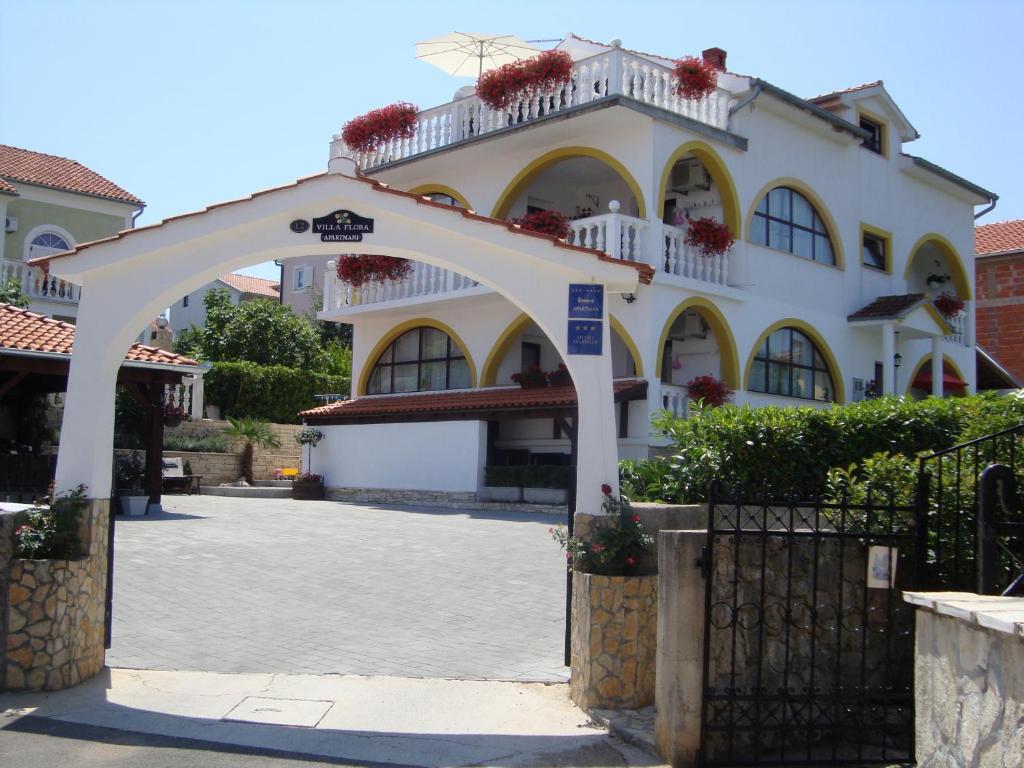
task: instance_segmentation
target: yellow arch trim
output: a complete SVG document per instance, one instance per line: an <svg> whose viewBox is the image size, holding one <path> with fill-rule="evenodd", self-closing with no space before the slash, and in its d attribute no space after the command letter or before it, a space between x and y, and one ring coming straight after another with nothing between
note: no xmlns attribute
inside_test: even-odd
<svg viewBox="0 0 1024 768"><path fill-rule="evenodd" d="M795 318L787 318L775 322L762 332L757 339L747 358L744 374L744 387L749 389L749 377L755 355L762 342L772 333L782 328L791 327L800 331L810 338L824 358L832 378L835 391L835 404L843 404L845 400L845 389L841 369L835 356L824 338L813 326L802 320Z"/></svg>
<svg viewBox="0 0 1024 768"><path fill-rule="evenodd" d="M730 172L718 153L707 143L699 141L689 141L679 146L669 157L663 169L659 186L658 209L658 219L664 219L665 198L672 169L676 162L690 153L702 162L721 191L724 222L729 228L735 239L741 239L741 212L738 193Z"/></svg>
<svg viewBox="0 0 1024 768"><path fill-rule="evenodd" d="M933 242L944 252L951 264L952 278L958 297L965 300L972 300L972 287L962 260L953 244L945 237L937 233L927 233L918 239L910 250L904 273L904 280L909 279L911 268L918 250L928 242Z"/></svg>
<svg viewBox="0 0 1024 768"><path fill-rule="evenodd" d="M622 323L613 315L609 314L609 320L611 329L616 333L627 348L633 360L637 376L641 378L644 374L644 370L642 357L636 344Z"/></svg>
<svg viewBox="0 0 1024 768"><path fill-rule="evenodd" d="M906 384L906 392L910 393L912 388L912 384L925 365L929 365L932 357L931 353L925 353L915 366ZM967 382L968 380L964 375L961 368L958 365L949 355L943 354L944 368L947 364L962 381Z"/></svg>
<svg viewBox="0 0 1024 768"><path fill-rule="evenodd" d="M469 369L471 387L477 387L477 369L467 346L456 332L447 324L432 318L417 318L402 322L391 329L379 340L367 357L359 378L357 393L365 396L369 379L377 362L388 345L405 332L418 327L430 327L446 333L459 347L465 356Z"/></svg>
<svg viewBox="0 0 1024 768"><path fill-rule="evenodd" d="M426 195L430 193L442 193L448 195L460 203L462 207L468 210L473 210L468 201L463 195L453 188L443 184L430 183L420 185L408 190L410 194Z"/></svg>
<svg viewBox="0 0 1024 768"><path fill-rule="evenodd" d="M552 150L535 159L519 172L506 187L499 197L491 212L491 218L503 219L507 217L510 208L537 174L561 160L580 157L590 157L600 160L617 172L630 188L638 202L640 219L647 217L645 200L642 189L628 169L619 161L608 153L595 148L583 146L570 146Z"/></svg>
<svg viewBox="0 0 1024 768"><path fill-rule="evenodd" d="M480 386L494 386L496 382L496 374L501 362L509 352L515 340L523 330L527 326L533 321L527 313L522 313L513 320L499 336L485 360L481 373Z"/></svg>
<svg viewBox="0 0 1024 768"><path fill-rule="evenodd" d="M769 191L777 187L789 187L801 193L810 201L819 215L823 220L830 237L836 261L835 268L845 269L845 258L843 242L840 229L824 201L811 187L801 180L794 177L779 177L764 185L754 197L746 215L744 227L747 241L750 242L750 235L752 218L759 203Z"/></svg>
<svg viewBox="0 0 1024 768"><path fill-rule="evenodd" d="M719 346L723 379L728 386L734 390L741 389L739 374L739 361L736 343L730 327L725 317L715 304L703 297L691 297L678 305L668 316L662 330L656 352L657 357L660 358L673 323L688 309L698 309L714 333Z"/></svg>

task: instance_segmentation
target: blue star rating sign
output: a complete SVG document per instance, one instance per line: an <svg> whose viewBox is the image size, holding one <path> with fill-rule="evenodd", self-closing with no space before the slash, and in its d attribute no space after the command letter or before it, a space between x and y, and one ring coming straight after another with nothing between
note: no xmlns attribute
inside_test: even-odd
<svg viewBox="0 0 1024 768"><path fill-rule="evenodd" d="M571 355L601 355L603 351L603 318L604 286L599 284L569 284L567 353Z"/></svg>

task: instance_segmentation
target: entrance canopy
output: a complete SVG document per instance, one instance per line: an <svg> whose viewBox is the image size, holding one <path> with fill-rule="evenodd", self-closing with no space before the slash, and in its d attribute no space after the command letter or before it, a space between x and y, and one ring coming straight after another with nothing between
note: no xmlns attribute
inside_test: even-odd
<svg viewBox="0 0 1024 768"><path fill-rule="evenodd" d="M388 187L357 175L352 160L334 159L329 172L100 241L85 244L68 253L37 260L56 275L83 286L63 429L65 441L58 463L56 485L62 490L84 483L94 498L106 498L110 489L109 468L100 461L96 446L111 443L113 426L113 388L119 363L138 328L180 297L222 275L264 261L310 255L380 254L420 261L462 274L497 291L530 316L556 347L577 386L580 431L579 482L581 507L597 511L601 501L600 484L617 487L617 448L615 436L608 301L603 301L593 327L602 342L589 349L597 354L569 354L567 313L570 285L591 284L602 294L635 292L639 284L650 282L653 271L649 265L617 260L601 252L569 245L557 239Z"/></svg>

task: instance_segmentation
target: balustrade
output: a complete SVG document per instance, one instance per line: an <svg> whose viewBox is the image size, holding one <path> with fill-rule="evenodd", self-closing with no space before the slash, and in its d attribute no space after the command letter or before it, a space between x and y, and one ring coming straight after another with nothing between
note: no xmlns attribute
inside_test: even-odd
<svg viewBox="0 0 1024 768"><path fill-rule="evenodd" d="M704 282L727 286L729 274L729 253L710 256L704 255L696 248L685 243L686 230L670 225L663 225L664 239L664 262L660 267L666 273Z"/></svg>
<svg viewBox="0 0 1024 768"><path fill-rule="evenodd" d="M951 317L946 318L947 322L954 328L952 333L944 337L946 341L966 346L970 346L967 330L967 313L963 311Z"/></svg>
<svg viewBox="0 0 1024 768"><path fill-rule="evenodd" d="M731 94L722 88L699 100L684 99L674 93L672 69L620 50L615 50L574 62L571 81L551 91L524 94L505 109L491 109L474 94L417 114L415 134L410 138L395 138L370 151L353 151L348 149L339 135L335 136L331 146L331 157L352 157L361 169L371 168L434 150L472 137L526 122L611 95L623 95L721 129L727 129Z"/></svg>
<svg viewBox="0 0 1024 768"><path fill-rule="evenodd" d="M0 278L5 283L10 280L15 280L20 286L22 291L28 298L67 303L77 303L80 298L80 288L76 285L46 273L38 267L31 267L21 262L5 260L0 263Z"/></svg>
<svg viewBox="0 0 1024 768"><path fill-rule="evenodd" d="M663 382L661 385L662 407L671 413L675 418L688 418L688 408L690 401L687 388L682 386L669 384Z"/></svg>
<svg viewBox="0 0 1024 768"><path fill-rule="evenodd" d="M418 297L461 292L478 287L479 283L463 275L423 262L414 262L410 274L402 280L388 280L381 282L371 282L355 287L337 278L334 262L329 262L324 294L324 311L330 311Z"/></svg>

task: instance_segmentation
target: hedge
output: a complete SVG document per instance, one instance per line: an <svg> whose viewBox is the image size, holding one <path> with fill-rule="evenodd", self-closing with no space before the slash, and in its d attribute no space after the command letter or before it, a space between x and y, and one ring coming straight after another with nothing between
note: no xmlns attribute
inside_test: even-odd
<svg viewBox="0 0 1024 768"><path fill-rule="evenodd" d="M716 479L753 489L808 496L827 492L829 470L856 464L880 452L913 457L922 452L938 450L1024 421L1024 400L1017 397L985 393L963 398L929 398L919 401L889 397L829 408L725 406L701 410L688 419L676 419L665 413L654 421L672 441L671 458L620 464L623 489L635 499L675 502L704 501L709 482Z"/></svg>
<svg viewBox="0 0 1024 768"><path fill-rule="evenodd" d="M485 467L485 485L491 487L511 487L568 489L571 467L556 465L497 465Z"/></svg>
<svg viewBox="0 0 1024 768"><path fill-rule="evenodd" d="M250 417L277 423L299 423L298 412L317 406L314 394L348 392L349 382L345 377L279 366L263 366L248 362L216 362L204 377L206 403L220 407L222 417L231 416L239 418Z"/></svg>

